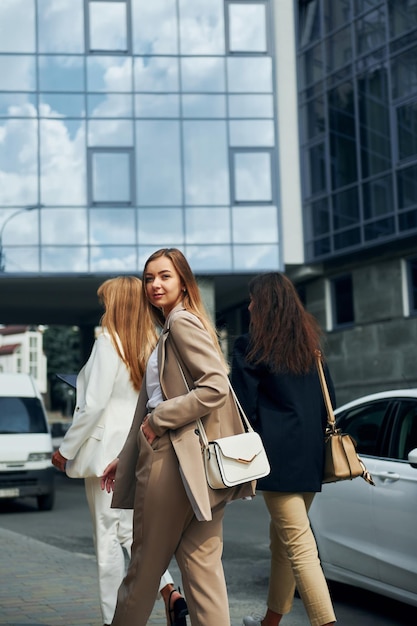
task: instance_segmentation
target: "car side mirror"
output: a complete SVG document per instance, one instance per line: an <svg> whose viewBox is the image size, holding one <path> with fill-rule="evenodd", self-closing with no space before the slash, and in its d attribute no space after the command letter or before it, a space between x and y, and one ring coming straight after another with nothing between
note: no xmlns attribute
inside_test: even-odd
<svg viewBox="0 0 417 626"><path fill-rule="evenodd" d="M417 469L417 448L415 448L409 452L408 455L408 461L413 468Z"/></svg>

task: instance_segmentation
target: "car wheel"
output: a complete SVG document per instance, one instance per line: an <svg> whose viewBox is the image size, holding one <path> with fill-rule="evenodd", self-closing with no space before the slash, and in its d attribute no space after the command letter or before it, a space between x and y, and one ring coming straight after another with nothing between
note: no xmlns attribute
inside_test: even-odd
<svg viewBox="0 0 417 626"><path fill-rule="evenodd" d="M48 511L53 509L55 498L55 494L54 492L50 492L50 493L38 496L37 497L37 501L39 510L44 511Z"/></svg>

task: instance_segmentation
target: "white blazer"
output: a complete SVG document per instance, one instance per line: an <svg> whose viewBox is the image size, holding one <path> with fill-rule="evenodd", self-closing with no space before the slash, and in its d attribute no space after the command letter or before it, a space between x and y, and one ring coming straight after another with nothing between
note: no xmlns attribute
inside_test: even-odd
<svg viewBox="0 0 417 626"><path fill-rule="evenodd" d="M73 422L66 434L59 449L62 455L69 460L73 459L86 440L93 436L100 441L100 460L103 464L103 468L117 456L124 444L132 423L139 393L134 389L130 379L128 369L117 353L113 345L109 334L104 330L95 341L92 351L88 360L77 376L76 389L76 406L73 416Z"/></svg>

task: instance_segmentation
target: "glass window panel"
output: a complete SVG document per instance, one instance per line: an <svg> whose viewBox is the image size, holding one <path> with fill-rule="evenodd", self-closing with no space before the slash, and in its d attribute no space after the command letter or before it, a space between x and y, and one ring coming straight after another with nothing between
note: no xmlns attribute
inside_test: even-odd
<svg viewBox="0 0 417 626"><path fill-rule="evenodd" d="M334 235L333 240L335 250L339 250L359 245L361 242L361 232L359 227L350 229Z"/></svg>
<svg viewBox="0 0 417 626"><path fill-rule="evenodd" d="M81 121L70 123L65 120L55 119L57 120L40 120L41 187L41 203L48 205L86 205L86 174L85 151L85 122Z"/></svg>
<svg viewBox="0 0 417 626"><path fill-rule="evenodd" d="M5 1L0 2L0 52L17 52L21 53L27 52L31 53L36 51L35 30L35 7L34 0L16 0L3 2Z"/></svg>
<svg viewBox="0 0 417 626"><path fill-rule="evenodd" d="M89 0L88 5L89 27L89 47L90 51L117 51L124 52L128 50L127 24L126 6L126 2L118 2Z"/></svg>
<svg viewBox="0 0 417 626"><path fill-rule="evenodd" d="M301 115L302 131L305 135L305 139L311 139L321 134L325 131L325 106L323 97L320 97L307 103L301 107Z"/></svg>
<svg viewBox="0 0 417 626"><path fill-rule="evenodd" d="M131 163L132 154L128 152L109 152L102 151L91 153L91 181L92 193L91 201L96 204L117 202L126 203L134 202L132 198Z"/></svg>
<svg viewBox="0 0 417 626"><path fill-rule="evenodd" d="M9 273L35 273L39 272L39 246L21 246L16 248L11 247L6 250L3 258L5 271Z"/></svg>
<svg viewBox="0 0 417 626"><path fill-rule="evenodd" d="M408 208L417 205L417 165L412 165L412 166L397 172L398 203L400 209Z"/></svg>
<svg viewBox="0 0 417 626"><path fill-rule="evenodd" d="M303 53L300 58L300 84L301 88L305 88L307 86L315 83L323 79L324 73L323 46L321 42L310 48Z"/></svg>
<svg viewBox="0 0 417 626"><path fill-rule="evenodd" d="M354 10L356 14L362 13L369 10L370 9L377 5L381 4L381 0L354 0ZM330 1L332 0L327 0Z"/></svg>
<svg viewBox="0 0 417 626"><path fill-rule="evenodd" d="M132 59L129 57L125 57L101 56L87 57L87 90L91 92L128 92L132 91Z"/></svg>
<svg viewBox="0 0 417 626"><path fill-rule="evenodd" d="M325 31L328 32L339 28L347 23L351 22L352 16L350 6L352 0L339 0L336 2L333 0L324 0L323 14L324 16Z"/></svg>
<svg viewBox="0 0 417 626"><path fill-rule="evenodd" d="M272 120L241 120L237 121L229 121L230 139L230 146L274 146L274 124Z"/></svg>
<svg viewBox="0 0 417 626"><path fill-rule="evenodd" d="M385 7L381 6L379 9L367 14L356 22L355 26L356 34L356 46L358 54L363 54L377 48L385 43Z"/></svg>
<svg viewBox="0 0 417 626"><path fill-rule="evenodd" d="M394 212L393 183L391 175L385 177L376 179L368 183L363 184L363 206L364 218L367 219L378 217L385 214Z"/></svg>
<svg viewBox="0 0 417 626"><path fill-rule="evenodd" d="M224 11L223 0L191 0L179 0L180 32L180 44L181 54L186 55L196 55L225 54L224 28Z"/></svg>
<svg viewBox="0 0 417 626"><path fill-rule="evenodd" d="M97 146L104 146L108 147L112 146L117 147L133 145L133 124L132 120L108 119L106 120L90 120L88 123L88 144L90 147Z"/></svg>
<svg viewBox="0 0 417 626"><path fill-rule="evenodd" d="M8 55L6 56L0 56L0 91L4 90L11 91L36 91L36 72L35 57L27 55Z"/></svg>
<svg viewBox="0 0 417 626"><path fill-rule="evenodd" d="M272 95L230 95L228 99L229 101L229 115L232 119L233 117L242 118L249 117L256 118L273 118L274 113L273 104L273 99Z"/></svg>
<svg viewBox="0 0 417 626"><path fill-rule="evenodd" d="M95 208L89 211L89 240L92 245L109 244L127 244L134 245L136 242L136 234L135 209L116 208L103 209Z"/></svg>
<svg viewBox="0 0 417 626"><path fill-rule="evenodd" d="M397 108L397 122L398 144L398 154L399 160L417 156L417 100Z"/></svg>
<svg viewBox="0 0 417 626"><path fill-rule="evenodd" d="M90 248L90 272L121 273L138 272L137 261L136 247L124 246L111 246L93 247Z"/></svg>
<svg viewBox="0 0 417 626"><path fill-rule="evenodd" d="M21 210L17 209L0 210L0 224L2 232L1 242L5 249L9 246L20 245L30 245L39 244L39 210L25 210L23 207Z"/></svg>
<svg viewBox="0 0 417 626"><path fill-rule="evenodd" d="M89 94L87 97L87 108L89 117L102 118L110 118L133 117L133 109L132 94Z"/></svg>
<svg viewBox="0 0 417 626"><path fill-rule="evenodd" d="M0 117L37 117L37 104L36 95L31 93L21 93L7 92L5 93L0 93Z"/></svg>
<svg viewBox="0 0 417 626"><path fill-rule="evenodd" d="M152 209L138 209L138 237L139 243L150 245L152 244L156 247L178 246L183 244L184 240L184 233L183 210L179 208L169 208L163 209L156 208Z"/></svg>
<svg viewBox="0 0 417 626"><path fill-rule="evenodd" d="M133 50L135 54L147 54L151 55L162 54L178 54L178 42L176 0L132 0L132 19L133 41Z"/></svg>
<svg viewBox="0 0 417 626"><path fill-rule="evenodd" d="M180 132L179 123L175 121L137 121L136 126L136 168L137 196L138 204L143 206L168 205L177 205L182 204Z"/></svg>
<svg viewBox="0 0 417 626"><path fill-rule="evenodd" d="M279 246L275 243L270 245L237 245L233 246L233 270L238 271L259 272L264 271L275 270L281 265L279 255Z"/></svg>
<svg viewBox="0 0 417 626"><path fill-rule="evenodd" d="M42 245L69 245L73 244L82 245L87 243L87 213L86 209L75 208L53 209L43 208L40 213L41 221L41 237Z"/></svg>
<svg viewBox="0 0 417 626"><path fill-rule="evenodd" d="M39 55L39 83L41 91L65 92L84 91L84 63L83 58L74 56L61 56L55 55L47 56Z"/></svg>
<svg viewBox="0 0 417 626"><path fill-rule="evenodd" d="M416 28L417 24L417 4L415 0L403 0L399 3L398 0L388 0L389 14L389 18L390 34L393 38L401 35L412 29Z"/></svg>
<svg viewBox="0 0 417 626"><path fill-rule="evenodd" d="M355 125L355 109L353 85L350 81L329 92L328 99L330 134L330 151L332 182L332 188L335 189L353 182L358 179L357 163Z"/></svg>
<svg viewBox="0 0 417 626"><path fill-rule="evenodd" d="M417 229L417 210L413 210L398 214L398 218L399 230L401 231L412 230Z"/></svg>
<svg viewBox="0 0 417 626"><path fill-rule="evenodd" d="M273 93L272 72L272 59L269 57L262 58L252 57L240 57L235 57L227 58L227 62L228 84L230 92L269 93Z"/></svg>
<svg viewBox="0 0 417 626"><path fill-rule="evenodd" d="M38 203L38 122L34 119L4 119L0 124L1 149L0 154L0 205L20 206L25 205L34 205Z"/></svg>
<svg viewBox="0 0 417 626"><path fill-rule="evenodd" d="M213 272L223 272L232 270L232 255L231 246L226 245L220 246L222 245L198 245L200 246L186 245L186 256L194 272L197 272L201 274L207 274Z"/></svg>
<svg viewBox="0 0 417 626"><path fill-rule="evenodd" d="M271 202L272 198L271 165L271 154L267 152L236 152L234 155L234 181L235 185L234 194L234 201L239 202L258 202L262 201Z"/></svg>
<svg viewBox="0 0 417 626"><path fill-rule="evenodd" d="M264 3L252 4L231 3L228 5L229 11L229 48L230 52L254 52L262 53L267 51L266 14L266 6Z"/></svg>
<svg viewBox="0 0 417 626"><path fill-rule="evenodd" d="M227 244L231 243L231 216L229 207L221 207L217 208L211 207L205 207L203 208L186 208L185 213L186 243L191 244L206 244L208 240L213 244Z"/></svg>
<svg viewBox="0 0 417 626"><path fill-rule="evenodd" d="M85 49L84 40L84 4L83 0L42 0L37 0L38 12L38 46L40 52L69 53L83 53Z"/></svg>
<svg viewBox="0 0 417 626"><path fill-rule="evenodd" d="M351 30L350 26L339 31L334 35L330 37L326 40L326 51L328 70L330 72L338 69L351 62L353 57L352 41L351 36Z"/></svg>
<svg viewBox="0 0 417 626"><path fill-rule="evenodd" d="M161 95L157 94L135 94L135 117L156 118L179 118L179 96L174 94L165 94Z"/></svg>
<svg viewBox="0 0 417 626"><path fill-rule="evenodd" d="M319 38L320 34L320 4L319 0L307 0L302 3L298 3L299 11L299 36L300 46L303 47Z"/></svg>
<svg viewBox="0 0 417 626"><path fill-rule="evenodd" d="M87 247L79 246L41 246L41 271L51 273L84 273L88 271L88 251Z"/></svg>
<svg viewBox="0 0 417 626"><path fill-rule="evenodd" d="M190 205L225 205L230 203L229 184L229 174L226 123L219 121L185 121L183 125L184 141L185 189L186 203Z"/></svg>
<svg viewBox="0 0 417 626"><path fill-rule="evenodd" d="M327 198L322 198L307 205L305 208L306 228L308 237L319 237L329 232L330 228L330 215Z"/></svg>
<svg viewBox="0 0 417 626"><path fill-rule="evenodd" d="M351 273L346 275L337 277L331 281L332 305L334 322L334 326L338 326L353 323L355 319L354 314L354 301L353 282Z"/></svg>
<svg viewBox="0 0 417 626"><path fill-rule="evenodd" d="M233 240L234 244L251 243L260 243L265 244L278 242L278 235L277 208L268 206L264 207L234 207L232 210L233 232Z"/></svg>
<svg viewBox="0 0 417 626"><path fill-rule="evenodd" d="M178 66L178 59L166 57L139 57L134 59L134 90L138 92L179 92Z"/></svg>
<svg viewBox="0 0 417 626"><path fill-rule="evenodd" d="M182 114L184 118L226 118L226 99L224 95L191 94L189 95L182 95Z"/></svg>
<svg viewBox="0 0 417 626"><path fill-rule="evenodd" d="M390 217L367 224L364 225L364 237L365 241L369 241L389 236L395 233L395 222L394 217Z"/></svg>
<svg viewBox="0 0 417 626"><path fill-rule="evenodd" d="M306 152L306 174L305 185L307 197L326 190L326 157L325 144L321 143L308 148Z"/></svg>
<svg viewBox="0 0 417 626"><path fill-rule="evenodd" d="M357 187L355 187L333 195L332 199L333 209L333 223L334 229L341 229L355 224L359 221L360 215L358 191Z"/></svg>
<svg viewBox="0 0 417 626"><path fill-rule="evenodd" d="M84 95L78 94L58 94L42 93L40 96L40 117L54 118L71 117L78 118L85 117L85 99Z"/></svg>
<svg viewBox="0 0 417 626"><path fill-rule="evenodd" d="M213 57L205 58L197 57L195 58L185 58L181 59L181 74L182 90L186 92L225 92L225 74L224 59Z"/></svg>
<svg viewBox="0 0 417 626"><path fill-rule="evenodd" d="M393 58L391 62L391 74L393 98L400 98L410 96L414 96L417 90L417 47L414 47L406 52Z"/></svg>

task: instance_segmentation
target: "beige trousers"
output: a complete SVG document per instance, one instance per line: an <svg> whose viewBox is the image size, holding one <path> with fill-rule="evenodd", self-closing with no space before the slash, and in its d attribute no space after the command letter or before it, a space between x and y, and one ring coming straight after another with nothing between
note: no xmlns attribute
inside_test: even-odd
<svg viewBox="0 0 417 626"><path fill-rule="evenodd" d="M314 497L315 493L297 493L263 492L264 499L270 514L270 539L271 561L268 601L268 608L279 614L289 613L292 607L295 589L297 587L312 626L320 626L336 620L327 584L321 566L314 536L311 529L308 516L308 512Z"/></svg>
<svg viewBox="0 0 417 626"><path fill-rule="evenodd" d="M177 459L168 434L156 440L151 448L141 433L141 448L137 474L137 486L134 513L132 555L127 574L119 590L115 615L111 626L145 626L148 622L158 590L160 578L174 555L181 571L182 581L192 626L230 626L230 619L226 587L221 559L223 546L222 531L224 504L219 505L213 512L213 520L203 522L197 521L184 488Z"/></svg>

